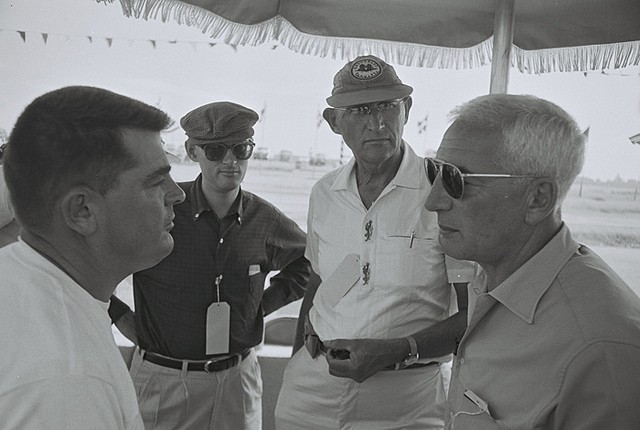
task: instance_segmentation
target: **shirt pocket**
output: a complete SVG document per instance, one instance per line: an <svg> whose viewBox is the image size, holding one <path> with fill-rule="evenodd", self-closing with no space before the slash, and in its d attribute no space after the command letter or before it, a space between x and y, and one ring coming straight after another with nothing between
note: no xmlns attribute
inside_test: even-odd
<svg viewBox="0 0 640 430"><path fill-rule="evenodd" d="M437 236L428 231L416 229L410 229L402 231L392 231L385 235L380 246L376 260L378 268L377 277L383 285L425 286L439 280L446 279L444 257L438 243Z"/></svg>
<svg viewBox="0 0 640 430"><path fill-rule="evenodd" d="M483 409L465 396L463 396L463 400L460 406L460 410L454 413L451 418L451 430L499 430L506 429L508 428L498 423L490 414L490 410L487 408Z"/></svg>

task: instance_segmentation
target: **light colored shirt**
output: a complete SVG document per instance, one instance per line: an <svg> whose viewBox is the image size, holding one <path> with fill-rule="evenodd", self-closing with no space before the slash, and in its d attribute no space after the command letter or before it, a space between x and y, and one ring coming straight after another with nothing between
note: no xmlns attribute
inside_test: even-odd
<svg viewBox="0 0 640 430"><path fill-rule="evenodd" d="M13 210L9 198L9 194L4 177L2 165L0 165L0 228L1 228L10 223L14 218Z"/></svg>
<svg viewBox="0 0 640 430"><path fill-rule="evenodd" d="M488 293L483 272L469 285L469 324L455 357L449 395L447 428L452 429L606 429L640 429L640 300L609 266L588 248L575 242L564 225L547 245L502 283ZM465 390L471 390L480 406L489 405L487 414L465 395Z"/></svg>
<svg viewBox="0 0 640 430"><path fill-rule="evenodd" d="M112 335L106 304L98 301L67 275L24 242L20 241L0 249L0 346L0 426L3 430L70 429L143 429L134 389L128 371Z"/></svg>
<svg viewBox="0 0 640 430"><path fill-rule="evenodd" d="M309 208L306 256L312 264L314 270L323 281L329 278L348 254L356 254L359 259L359 280L334 306L324 285L319 286L309 318L320 338L325 340L339 338L393 338L405 336L423 329L450 316L452 291L449 282L470 282L474 273L474 264L452 260L445 265L445 256L438 243L438 227L436 215L423 207L430 189L421 158L405 142L403 159L396 175L368 210L362 202L358 192L355 174L355 160L321 178L312 189Z"/></svg>

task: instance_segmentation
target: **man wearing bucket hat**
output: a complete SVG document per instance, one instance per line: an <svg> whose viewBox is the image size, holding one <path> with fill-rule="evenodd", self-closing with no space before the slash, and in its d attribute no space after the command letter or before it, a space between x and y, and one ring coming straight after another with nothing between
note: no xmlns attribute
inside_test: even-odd
<svg viewBox="0 0 640 430"><path fill-rule="evenodd" d="M412 88L401 82L392 66L373 56L363 56L350 62L334 77L334 87L323 116L333 131L342 137L355 156L349 163L326 175L313 187L309 204L306 256L322 281L315 296L307 292L303 309L314 303L305 318L304 348L298 350L287 365L276 410L277 429L327 429L364 428L441 429L444 424L445 393L439 363L449 361L458 336L464 332L466 313L465 285L473 278L474 264L446 258L438 244L436 217L423 207L430 187L423 169L423 161L401 137L412 103ZM454 291L459 290L459 313L450 308Z"/></svg>
<svg viewBox="0 0 640 430"><path fill-rule="evenodd" d="M201 174L193 181L179 184L186 193L186 201L175 208L174 251L158 265L134 275L135 317L128 308L112 309L112 317L122 332L129 332L139 346L133 358L131 372L139 397L140 410L147 429L198 429L261 430L261 412L262 380L254 348L262 339L264 316L301 297L309 276L309 262L304 258L305 234L295 223L267 201L240 188L254 147L254 125L258 120L257 112L232 102L215 102L197 108L185 115L180 122L188 137L185 146L189 158L200 164ZM281 271L271 278L269 288L264 289L266 276L273 271Z"/></svg>

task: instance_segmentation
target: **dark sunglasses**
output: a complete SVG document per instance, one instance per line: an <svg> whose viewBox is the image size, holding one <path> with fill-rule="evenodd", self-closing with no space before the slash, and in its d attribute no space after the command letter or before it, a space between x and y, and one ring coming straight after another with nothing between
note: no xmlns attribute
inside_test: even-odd
<svg viewBox="0 0 640 430"><path fill-rule="evenodd" d="M196 144L196 145L201 147L204 151L206 158L211 161L221 161L225 156L229 149L237 160L246 160L251 157L255 144L252 139L248 139L241 142L236 143L230 146L220 143Z"/></svg>
<svg viewBox="0 0 640 430"><path fill-rule="evenodd" d="M454 199L458 199L462 198L464 191L465 177L471 177L500 178L529 178L535 176L527 175L497 174L481 173L476 174L466 173L462 173L459 168L452 164L439 160L428 157L424 158L424 166L429 182L433 185L438 175L441 175L443 186L448 195Z"/></svg>

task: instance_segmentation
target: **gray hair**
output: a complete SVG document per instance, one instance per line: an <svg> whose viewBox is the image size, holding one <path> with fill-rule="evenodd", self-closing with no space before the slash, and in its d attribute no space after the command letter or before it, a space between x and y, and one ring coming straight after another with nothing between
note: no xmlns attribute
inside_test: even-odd
<svg viewBox="0 0 640 430"><path fill-rule="evenodd" d="M582 132L573 118L565 111L553 103L534 96L525 95L492 94L476 98L456 108L451 112L450 117L465 130L488 135L503 136L496 151L496 163L511 174L523 174L551 178L557 181L559 189L556 207L559 207L575 179L582 169L588 132Z"/></svg>

